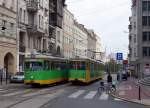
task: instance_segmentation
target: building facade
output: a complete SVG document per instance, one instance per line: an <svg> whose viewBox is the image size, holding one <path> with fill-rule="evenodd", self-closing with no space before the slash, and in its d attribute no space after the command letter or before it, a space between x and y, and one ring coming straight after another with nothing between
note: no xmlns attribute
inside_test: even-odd
<svg viewBox="0 0 150 108"><path fill-rule="evenodd" d="M65 0L49 0L49 38L50 40L49 45L49 49L50 53L51 53L56 56L56 55L59 56L63 57L63 14L64 16L63 12L65 11L63 11L65 4Z"/></svg>
<svg viewBox="0 0 150 108"><path fill-rule="evenodd" d="M96 60L97 60L101 61L103 57L102 52L102 51L101 38L98 36L96 36Z"/></svg>
<svg viewBox="0 0 150 108"><path fill-rule="evenodd" d="M87 47L88 39L88 35L84 26L84 25L77 23L79 22L74 21L74 28L73 32L74 30L73 37L74 42L72 43L74 43L73 48L73 52L74 50L73 54L73 58L78 58L76 57L81 58L87 58L87 53L88 45Z"/></svg>
<svg viewBox="0 0 150 108"><path fill-rule="evenodd" d="M130 30L129 38L130 42L129 49L130 53L129 56L130 64L135 71L136 75L141 78L146 76L149 75L150 75L150 14L149 16L150 8L150 0L132 0L132 15L130 19L129 32Z"/></svg>
<svg viewBox="0 0 150 108"><path fill-rule="evenodd" d="M73 44L74 46L73 42L74 41L73 38L74 33L73 35L74 31L73 33L74 25L74 16L67 8L67 7L64 8L64 12L63 27L63 47L64 57L67 58L73 58L73 55L74 51L73 51L74 49Z"/></svg>
<svg viewBox="0 0 150 108"><path fill-rule="evenodd" d="M93 30L87 30L88 36L88 44L87 57L92 59L96 59L96 43L97 39L96 41L96 35Z"/></svg>
<svg viewBox="0 0 150 108"><path fill-rule="evenodd" d="M47 0L39 0L39 2L36 0L28 0L26 1L22 0L18 0L17 3L17 11L18 15L17 19L17 23L18 31L17 29L18 45L18 49L20 49L16 52L19 52L18 57L18 71L23 71L24 69L24 62L25 58L32 55L32 54L41 53L47 53L49 52L48 48L49 36L49 1Z"/></svg>
<svg viewBox="0 0 150 108"><path fill-rule="evenodd" d="M17 58L16 54L17 50L17 45L16 28L15 30L16 26L16 0L0 0L0 68L4 70L4 75L8 77L9 75L14 74L17 70L16 71L17 65Z"/></svg>

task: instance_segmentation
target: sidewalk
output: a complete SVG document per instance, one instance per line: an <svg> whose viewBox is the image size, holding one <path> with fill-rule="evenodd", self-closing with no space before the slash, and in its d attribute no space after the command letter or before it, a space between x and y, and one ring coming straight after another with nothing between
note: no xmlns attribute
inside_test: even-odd
<svg viewBox="0 0 150 108"><path fill-rule="evenodd" d="M9 82L8 80L7 85L5 81L4 80L1 86L1 82L0 85L0 89L14 89L21 88L19 89L23 88L27 88L29 86L22 84L24 83L9 83Z"/></svg>
<svg viewBox="0 0 150 108"><path fill-rule="evenodd" d="M146 89L145 87L141 87L141 100L137 100L139 99L139 87L137 83L137 80L132 78L131 78L129 79L127 80L129 81L123 81L119 83L121 84L119 84L116 92L112 94L114 97L124 100L132 102L136 102L137 103L146 105L150 105L150 89Z"/></svg>

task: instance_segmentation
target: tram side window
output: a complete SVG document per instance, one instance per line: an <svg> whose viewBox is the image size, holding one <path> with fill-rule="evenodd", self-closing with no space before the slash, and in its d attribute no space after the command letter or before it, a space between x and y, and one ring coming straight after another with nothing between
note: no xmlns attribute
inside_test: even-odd
<svg viewBox="0 0 150 108"><path fill-rule="evenodd" d="M43 67L41 62L31 62L30 65L30 69L33 71L43 70Z"/></svg>
<svg viewBox="0 0 150 108"><path fill-rule="evenodd" d="M85 70L86 68L86 63L84 62L82 62L81 67L82 70Z"/></svg>
<svg viewBox="0 0 150 108"><path fill-rule="evenodd" d="M77 70L85 70L86 68L86 63L84 62L75 62L71 63L71 68Z"/></svg>
<svg viewBox="0 0 150 108"><path fill-rule="evenodd" d="M54 70L61 70L60 65L60 64L56 62L52 62L51 65L51 69Z"/></svg>
<svg viewBox="0 0 150 108"><path fill-rule="evenodd" d="M49 70L50 69L49 65L50 65L49 61L44 61L44 70Z"/></svg>

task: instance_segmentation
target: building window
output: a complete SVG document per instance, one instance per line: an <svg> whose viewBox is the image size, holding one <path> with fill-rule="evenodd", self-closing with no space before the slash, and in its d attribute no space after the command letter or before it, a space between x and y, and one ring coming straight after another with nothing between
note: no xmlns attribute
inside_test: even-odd
<svg viewBox="0 0 150 108"><path fill-rule="evenodd" d="M39 14L39 29L41 27L40 24L41 20L41 16Z"/></svg>
<svg viewBox="0 0 150 108"><path fill-rule="evenodd" d="M57 41L60 42L60 31L57 31Z"/></svg>
<svg viewBox="0 0 150 108"><path fill-rule="evenodd" d="M148 47L143 47L143 57L147 57L148 55Z"/></svg>
<svg viewBox="0 0 150 108"><path fill-rule="evenodd" d="M143 32L143 37L142 35L143 41L143 42L147 41L147 32Z"/></svg>
<svg viewBox="0 0 150 108"><path fill-rule="evenodd" d="M148 9L147 10L148 6L147 8L148 2L147 1L143 1L142 4L142 11L147 11Z"/></svg>
<svg viewBox="0 0 150 108"><path fill-rule="evenodd" d="M14 24L12 23L10 23L11 34L9 35L13 36L14 30Z"/></svg>
<svg viewBox="0 0 150 108"><path fill-rule="evenodd" d="M21 23L22 21L22 8L20 8L19 13L19 17Z"/></svg>
<svg viewBox="0 0 150 108"><path fill-rule="evenodd" d="M143 26L147 26L148 18L147 16L143 16L142 19L142 24Z"/></svg>
<svg viewBox="0 0 150 108"><path fill-rule="evenodd" d="M130 34L129 39L131 43L132 41L132 36Z"/></svg>
<svg viewBox="0 0 150 108"><path fill-rule="evenodd" d="M24 9L24 22L25 24L26 16L26 11Z"/></svg>
<svg viewBox="0 0 150 108"><path fill-rule="evenodd" d="M3 5L5 7L7 2L5 1L7 0L3 0L2 6Z"/></svg>
<svg viewBox="0 0 150 108"><path fill-rule="evenodd" d="M136 35L134 35L134 43L136 43Z"/></svg>

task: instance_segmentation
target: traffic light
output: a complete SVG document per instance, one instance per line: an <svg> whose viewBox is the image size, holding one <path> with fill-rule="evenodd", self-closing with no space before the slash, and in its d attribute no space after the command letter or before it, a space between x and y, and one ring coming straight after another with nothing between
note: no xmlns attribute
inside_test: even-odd
<svg viewBox="0 0 150 108"><path fill-rule="evenodd" d="M1 29L4 30L7 28L3 26L2 27Z"/></svg>

